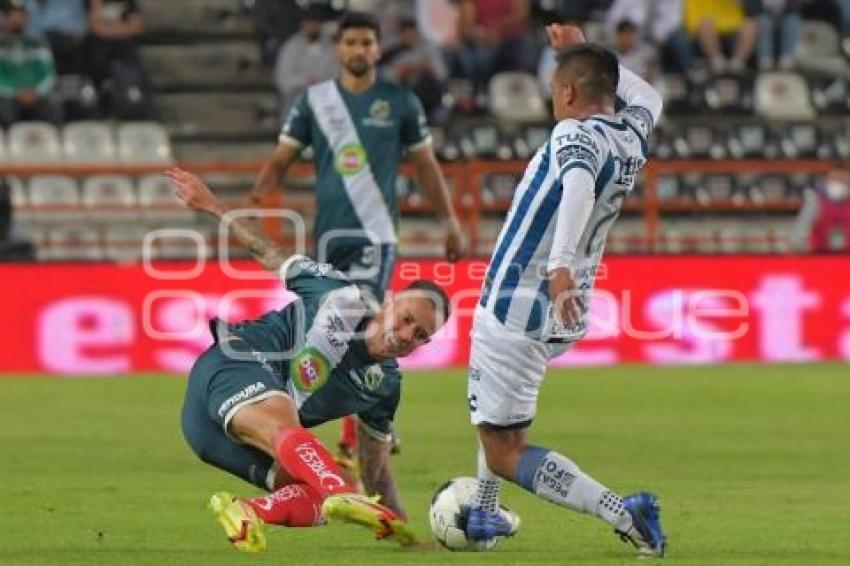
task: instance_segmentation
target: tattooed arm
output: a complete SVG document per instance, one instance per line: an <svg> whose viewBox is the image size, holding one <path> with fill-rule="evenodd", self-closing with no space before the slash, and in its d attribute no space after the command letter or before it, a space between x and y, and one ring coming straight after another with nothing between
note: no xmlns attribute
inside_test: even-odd
<svg viewBox="0 0 850 566"><path fill-rule="evenodd" d="M172 182L174 193L190 208L207 213L226 223L231 233L253 256L260 264L273 273L278 273L281 267L290 256L266 237L258 225L251 219L243 215L232 215L228 206L218 198L206 184L193 174L178 168L172 168L165 172Z"/></svg>
<svg viewBox="0 0 850 566"><path fill-rule="evenodd" d="M358 443L359 455L362 468L361 477L367 495L377 494L381 496L381 502L399 515L402 519L406 520L406 515L400 499L394 477L390 467L390 452L392 443L385 439L376 438L372 432L367 429L360 423L358 429Z"/></svg>

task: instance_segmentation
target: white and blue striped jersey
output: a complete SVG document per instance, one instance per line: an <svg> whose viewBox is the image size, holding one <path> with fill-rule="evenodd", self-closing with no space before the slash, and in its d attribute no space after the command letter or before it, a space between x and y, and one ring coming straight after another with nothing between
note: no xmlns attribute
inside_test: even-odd
<svg viewBox="0 0 850 566"><path fill-rule="evenodd" d="M646 82L622 68L618 96L624 99L625 108L613 115L598 114L580 120L566 119L555 126L548 140L535 154L516 189L512 204L488 267L480 304L509 329L541 341L564 342L578 340L586 331L586 312L577 326L567 329L555 319L548 294L548 272L557 267L568 267L588 306L597 269L603 254L607 232L618 216L624 199L633 189L636 176L645 164L647 157L647 139L660 113L661 100Z"/></svg>

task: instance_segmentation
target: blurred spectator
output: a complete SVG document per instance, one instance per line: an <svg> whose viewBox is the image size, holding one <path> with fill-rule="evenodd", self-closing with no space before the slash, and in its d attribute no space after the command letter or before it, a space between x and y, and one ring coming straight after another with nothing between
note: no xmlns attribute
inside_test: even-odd
<svg viewBox="0 0 850 566"><path fill-rule="evenodd" d="M448 69L440 51L433 43L421 37L414 19L403 19L399 27L399 43L387 51L382 59L381 64L389 78L410 88L420 98L427 115L439 119L433 114L442 108L442 98L447 89Z"/></svg>
<svg viewBox="0 0 850 566"><path fill-rule="evenodd" d="M399 44L400 22L416 18L416 8L412 0L348 0L347 10L371 13L377 18L381 32L381 45L394 45Z"/></svg>
<svg viewBox="0 0 850 566"><path fill-rule="evenodd" d="M803 205L798 215L793 233L793 247L796 251L803 252L807 251L815 253L826 252L850 252L850 167L845 163L827 174L822 184L812 189L807 189L804 194Z"/></svg>
<svg viewBox="0 0 850 566"><path fill-rule="evenodd" d="M784 70L792 69L796 60L801 26L800 7L800 0L761 0L762 12L758 17L758 42L757 51L759 70L769 70L776 66ZM777 61L776 55L777 31L779 32L779 56Z"/></svg>
<svg viewBox="0 0 850 566"><path fill-rule="evenodd" d="M655 45L657 49L666 51L670 55L677 71L688 74L693 70L693 57L689 39L683 27L683 15L682 0L616 0L606 15L605 26L605 34L609 42L615 36L617 25L626 20L634 24L637 28L639 36Z"/></svg>
<svg viewBox="0 0 850 566"><path fill-rule="evenodd" d="M98 87L107 106L106 113L117 117L131 119L149 117L153 91L150 79L144 68L138 49L137 41L144 29L143 15L136 0L87 0L90 30L89 47L89 66L92 77Z"/></svg>
<svg viewBox="0 0 850 566"><path fill-rule="evenodd" d="M637 74L649 82L653 82L657 69L657 55L655 49L642 39L635 24L628 20L624 20L617 25L612 44L612 48L617 55L621 64L628 69Z"/></svg>
<svg viewBox="0 0 850 566"><path fill-rule="evenodd" d="M305 12L298 33L290 38L280 49L275 68L275 82L281 98L281 107L284 117L288 112L289 108L299 93L310 85L333 78L337 75L338 69L337 59L334 55L333 44L329 38L322 35L322 23L320 11L312 7Z"/></svg>
<svg viewBox="0 0 850 566"><path fill-rule="evenodd" d="M26 4L20 0L12 0L4 9L3 28L0 37L0 121L5 126L21 119L44 120L59 122L61 117L60 105L53 93L56 75L53 59L49 47L45 42L24 36L28 17Z"/></svg>
<svg viewBox="0 0 850 566"><path fill-rule="evenodd" d="M606 8L611 0L534 0L533 5L535 17L540 20L545 24L554 23L570 23L581 24L586 22L591 19L595 11Z"/></svg>
<svg viewBox="0 0 850 566"><path fill-rule="evenodd" d="M59 74L82 74L85 66L82 48L86 38L88 20L83 0L25 0L29 13L29 21L27 26L26 35L39 40L47 40L56 63L56 68Z"/></svg>
<svg viewBox="0 0 850 566"><path fill-rule="evenodd" d="M415 12L420 31L424 38L435 44L440 48L450 51L455 49L459 42L459 22L460 16L457 2L451 0L416 0Z"/></svg>
<svg viewBox="0 0 850 566"><path fill-rule="evenodd" d="M31 243L18 235L13 217L14 211L12 205L11 189L6 179L0 177L0 261L33 261L36 257Z"/></svg>
<svg viewBox="0 0 850 566"><path fill-rule="evenodd" d="M268 67L273 67L282 45L299 30L300 25L303 14L302 1L294 0L255 0L253 12L254 30L259 44L262 62Z"/></svg>
<svg viewBox="0 0 850 566"><path fill-rule="evenodd" d="M688 0L686 4L685 23L687 30L696 37L704 55L708 60L710 69L717 74L725 71L740 72L744 70L754 50L758 30L756 18L760 12L760 0ZM732 54L728 62L724 54L724 46L728 47Z"/></svg>
<svg viewBox="0 0 850 566"><path fill-rule="evenodd" d="M472 80L479 92L484 90L488 81L495 73L508 70L521 70L530 72L534 71L537 54L537 45L529 25L529 12L530 8L528 0L460 0L459 32L461 43L455 51L450 54L454 73Z"/></svg>

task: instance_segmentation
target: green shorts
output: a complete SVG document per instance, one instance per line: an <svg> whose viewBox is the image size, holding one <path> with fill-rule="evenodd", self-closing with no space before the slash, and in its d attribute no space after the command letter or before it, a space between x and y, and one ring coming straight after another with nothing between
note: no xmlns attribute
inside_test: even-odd
<svg viewBox="0 0 850 566"><path fill-rule="evenodd" d="M192 449L203 461L235 475L263 489L272 490L276 466L272 457L252 447L236 441L227 434L227 427L231 418L240 407L276 395L288 396L283 383L262 358L254 359L250 347L237 337L228 341L227 348L246 354L238 359L226 355L221 346L217 343L200 356L190 371L181 417L182 431L187 442Z"/></svg>
<svg viewBox="0 0 850 566"><path fill-rule="evenodd" d="M378 245L356 245L334 246L326 252L319 260L331 264L336 269L346 274L350 281L370 290L379 302L383 301L385 292L389 284L396 258L396 246L389 244L380 244Z"/></svg>

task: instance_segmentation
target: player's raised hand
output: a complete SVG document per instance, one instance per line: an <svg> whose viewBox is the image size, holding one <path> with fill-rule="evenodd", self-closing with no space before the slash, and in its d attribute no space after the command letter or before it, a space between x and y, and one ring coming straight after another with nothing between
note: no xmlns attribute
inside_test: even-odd
<svg viewBox="0 0 850 566"><path fill-rule="evenodd" d="M214 214L220 202L212 191L200 178L195 175L177 167L169 168L165 173L170 180L174 194L190 208L197 210Z"/></svg>
<svg viewBox="0 0 850 566"><path fill-rule="evenodd" d="M555 23L546 26L545 30L550 44L556 52L561 52L574 45L586 42L586 39L580 27L569 24L561 24Z"/></svg>

